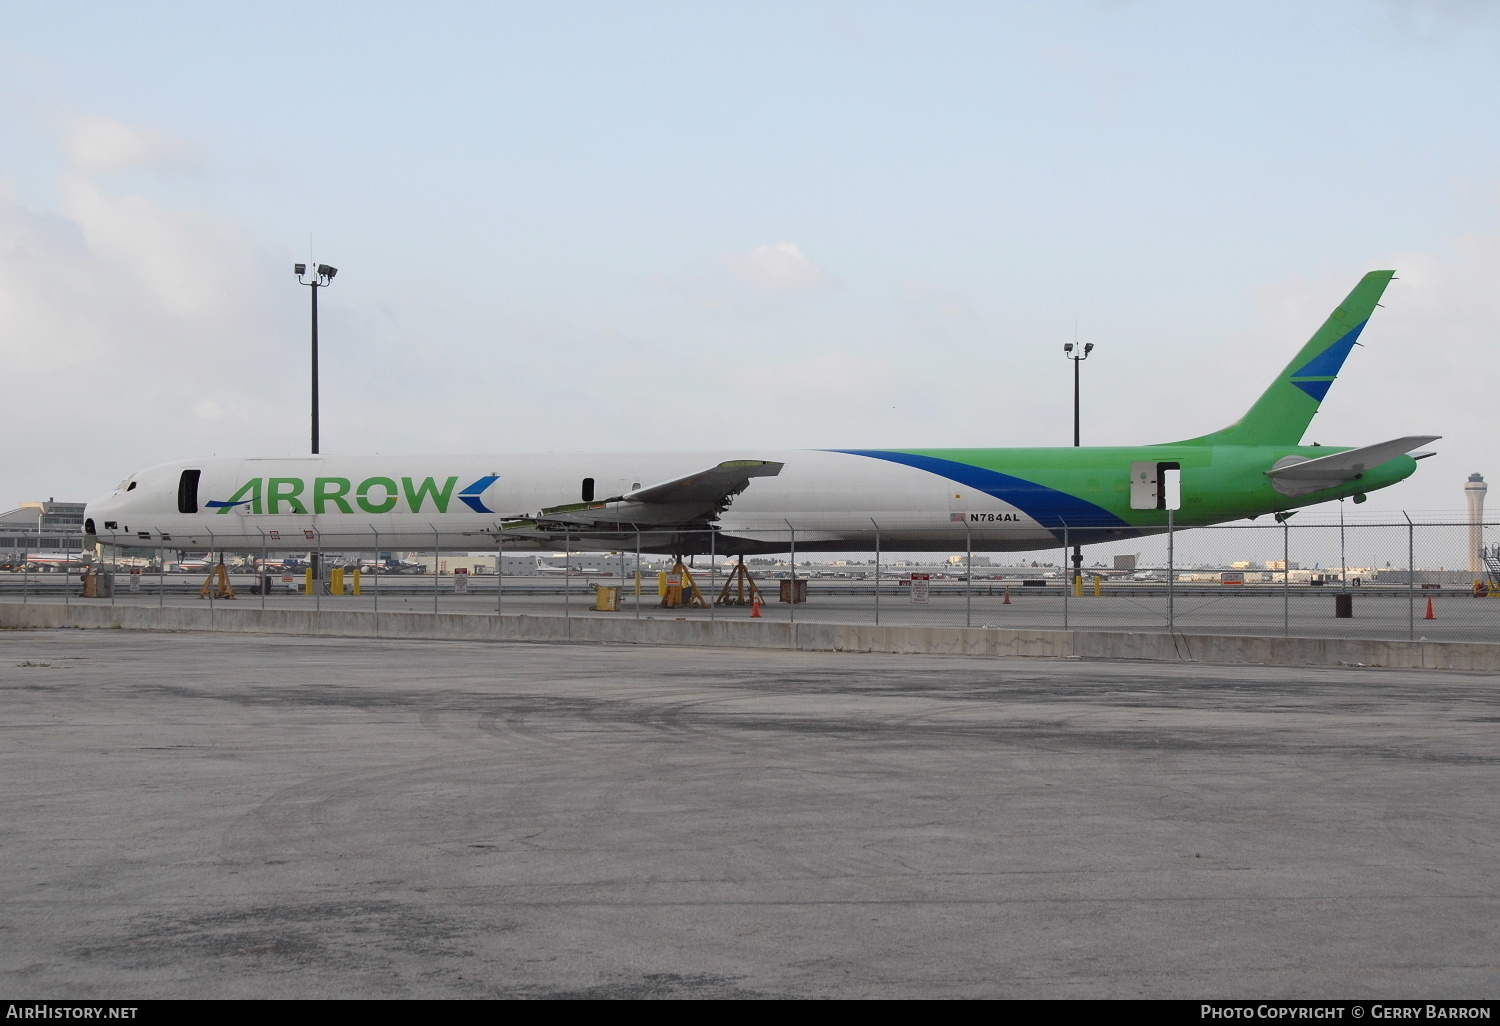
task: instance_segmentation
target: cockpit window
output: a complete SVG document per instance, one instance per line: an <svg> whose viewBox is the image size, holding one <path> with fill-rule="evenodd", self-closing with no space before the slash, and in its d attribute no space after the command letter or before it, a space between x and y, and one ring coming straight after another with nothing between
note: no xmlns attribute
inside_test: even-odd
<svg viewBox="0 0 1500 1026"><path fill-rule="evenodd" d="M125 490L127 491L134 490L137 485L137 481L131 480L128 484Z"/></svg>

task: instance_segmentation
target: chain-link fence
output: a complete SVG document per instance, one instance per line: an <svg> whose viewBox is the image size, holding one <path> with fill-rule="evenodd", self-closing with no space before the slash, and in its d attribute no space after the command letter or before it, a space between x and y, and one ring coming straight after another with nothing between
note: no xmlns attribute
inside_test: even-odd
<svg viewBox="0 0 1500 1026"><path fill-rule="evenodd" d="M896 518L871 520L871 531L855 543L816 523L738 535L719 529L596 533L570 530L545 534L498 531L457 538L436 532L428 548L394 547L377 530L355 534L306 530L307 552L226 553L137 550L124 538L105 540L102 558L78 553L42 564L23 558L0 576L0 600L174 604L230 601L280 607L619 617L745 617L822 622L1444 640L1500 641L1500 588L1483 555L1500 545L1500 524L1404 515L1365 521L1245 522L1123 539L1101 526L1059 524L1048 547L1017 553L982 551L972 528L955 517L948 529L952 552L904 551L919 526ZM696 552L680 560L662 551Z"/></svg>

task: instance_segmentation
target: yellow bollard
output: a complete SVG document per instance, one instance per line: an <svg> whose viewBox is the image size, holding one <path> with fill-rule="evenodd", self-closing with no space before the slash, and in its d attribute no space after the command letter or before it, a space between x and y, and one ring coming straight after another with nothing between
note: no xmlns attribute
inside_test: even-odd
<svg viewBox="0 0 1500 1026"><path fill-rule="evenodd" d="M1083 580L1081 575L1075 575L1073 581L1073 593L1075 597L1082 597L1083 593Z"/></svg>
<svg viewBox="0 0 1500 1026"><path fill-rule="evenodd" d="M1102 597L1102 578L1098 576L1094 576L1093 593L1095 597Z"/></svg>
<svg viewBox="0 0 1500 1026"><path fill-rule="evenodd" d="M639 571L634 572L634 595L639 597L642 593L642 584L643 574Z"/></svg>
<svg viewBox="0 0 1500 1026"><path fill-rule="evenodd" d="M668 575L664 570L658 573L658 592L659 596L664 597L668 594L668 588L667 579Z"/></svg>
<svg viewBox="0 0 1500 1026"><path fill-rule="evenodd" d="M361 585L361 569L357 567L354 569L352 577L352 595L358 596L362 594Z"/></svg>
<svg viewBox="0 0 1500 1026"><path fill-rule="evenodd" d="M344 593L344 584L345 572L343 567L336 567L331 570L330 594L342 596Z"/></svg>
<svg viewBox="0 0 1500 1026"><path fill-rule="evenodd" d="M312 568L308 568L305 573L305 595L313 595L315 586L314 572Z"/></svg>

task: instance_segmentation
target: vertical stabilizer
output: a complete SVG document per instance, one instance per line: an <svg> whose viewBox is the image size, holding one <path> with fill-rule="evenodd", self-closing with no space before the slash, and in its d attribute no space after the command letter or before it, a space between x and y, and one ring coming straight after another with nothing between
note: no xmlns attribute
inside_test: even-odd
<svg viewBox="0 0 1500 1026"><path fill-rule="evenodd" d="M1383 270L1367 273L1244 416L1231 426L1209 435L1187 440L1188 444L1263 445L1298 445L1395 272Z"/></svg>

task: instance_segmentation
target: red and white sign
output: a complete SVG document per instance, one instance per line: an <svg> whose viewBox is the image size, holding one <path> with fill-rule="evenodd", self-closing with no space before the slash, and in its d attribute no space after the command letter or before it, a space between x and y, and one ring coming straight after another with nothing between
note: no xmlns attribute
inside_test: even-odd
<svg viewBox="0 0 1500 1026"><path fill-rule="evenodd" d="M930 589L930 574L911 573L910 578L910 593L912 602L918 604L928 604Z"/></svg>

